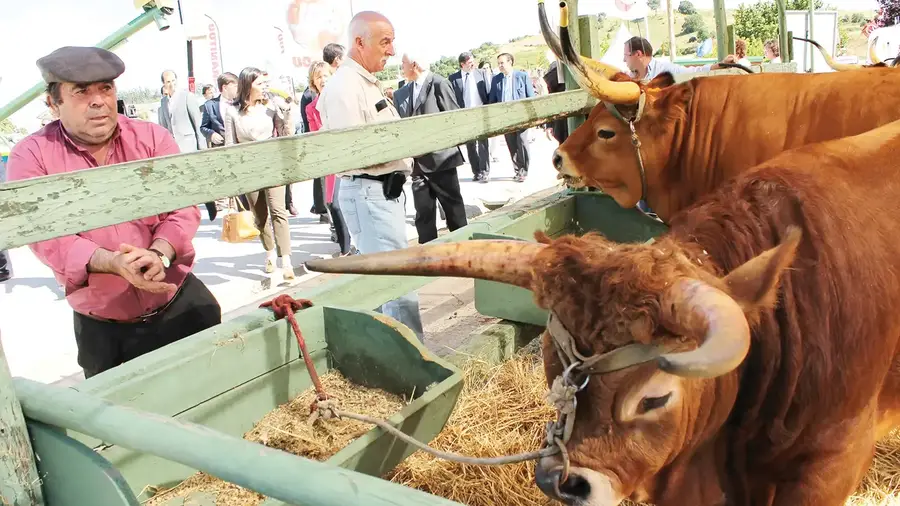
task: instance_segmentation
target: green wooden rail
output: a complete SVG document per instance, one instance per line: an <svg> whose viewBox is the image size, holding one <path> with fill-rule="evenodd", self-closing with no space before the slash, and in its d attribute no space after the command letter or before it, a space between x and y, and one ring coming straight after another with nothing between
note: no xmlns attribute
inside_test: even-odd
<svg viewBox="0 0 900 506"><path fill-rule="evenodd" d="M501 104L459 110L353 128L325 131L246 144L106 166L74 172L0 184L0 250L125 222L217 199L419 155L459 145L476 138L486 138L541 124L553 119L588 112L597 100L578 90Z"/></svg>

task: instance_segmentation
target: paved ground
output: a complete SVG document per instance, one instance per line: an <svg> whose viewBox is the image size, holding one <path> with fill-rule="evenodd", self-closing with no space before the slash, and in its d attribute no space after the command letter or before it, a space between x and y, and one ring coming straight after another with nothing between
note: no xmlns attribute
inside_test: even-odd
<svg viewBox="0 0 900 506"><path fill-rule="evenodd" d="M11 250L14 278L0 285L0 331L3 347L13 375L47 383L56 382L65 384L78 381L81 373L76 361L77 352L72 329L72 313L50 270L40 263L26 247ZM220 241L221 216L213 224L208 221L204 207L200 205L203 219L194 244L197 253L195 272L218 299L226 319L256 307L258 301L290 286L316 282L317 273L303 273L288 285L277 270L271 277L263 272L264 253L258 240L237 245ZM467 164L458 169L466 205L473 213L485 212L483 201L517 200L556 184L556 173L550 165L551 154L557 143L549 140L539 131L533 131L535 140L531 147L532 164L528 180L523 183L512 182L513 170L506 147L500 137L494 154L500 161L492 163L492 180L490 184L471 183L471 170ZM472 281L441 279L419 290L429 346L440 352L454 346L470 331L492 320L475 313L472 301ZM294 184L295 205L301 214L290 219L294 266L299 266L310 258L333 256L338 250L337 245L330 242L329 225L319 223L317 217L308 213L312 203L312 182ZM407 202L407 230L409 239L415 238L414 208L410 197Z"/></svg>

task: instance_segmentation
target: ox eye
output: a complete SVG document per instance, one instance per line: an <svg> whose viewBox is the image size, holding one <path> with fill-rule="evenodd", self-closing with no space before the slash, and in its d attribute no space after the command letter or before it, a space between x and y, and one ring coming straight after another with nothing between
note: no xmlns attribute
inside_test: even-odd
<svg viewBox="0 0 900 506"><path fill-rule="evenodd" d="M639 411L642 414L661 408L665 406L672 395L671 391L667 395L659 397L646 397L642 399L640 404Z"/></svg>
<svg viewBox="0 0 900 506"><path fill-rule="evenodd" d="M614 131L602 129L597 133L599 138L607 140L612 138L616 135Z"/></svg>

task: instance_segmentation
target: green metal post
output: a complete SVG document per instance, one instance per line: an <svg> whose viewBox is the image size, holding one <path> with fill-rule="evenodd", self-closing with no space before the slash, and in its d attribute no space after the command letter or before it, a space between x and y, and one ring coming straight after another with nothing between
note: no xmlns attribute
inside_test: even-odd
<svg viewBox="0 0 900 506"><path fill-rule="evenodd" d="M717 48L717 60L720 61L726 57L729 53L727 51L727 20L724 0L714 0L713 3L716 26Z"/></svg>
<svg viewBox="0 0 900 506"><path fill-rule="evenodd" d="M157 17L163 17L162 13L157 6L147 10L127 24L106 38L97 43L96 47L112 50L126 40L127 38L136 33L149 24L154 22ZM7 118L26 105L41 95L46 86L43 82L39 82L22 94L15 98L0 109L0 121Z"/></svg>
<svg viewBox="0 0 900 506"><path fill-rule="evenodd" d="M35 467L34 456L21 407L16 396L10 372L0 342L0 504L12 506L40 506L44 505L40 481Z"/></svg>

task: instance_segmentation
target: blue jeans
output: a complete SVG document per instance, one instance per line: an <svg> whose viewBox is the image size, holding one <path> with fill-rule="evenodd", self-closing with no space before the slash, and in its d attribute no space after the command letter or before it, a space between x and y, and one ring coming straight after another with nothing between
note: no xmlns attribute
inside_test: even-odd
<svg viewBox="0 0 900 506"><path fill-rule="evenodd" d="M399 199L387 200L384 195L381 182L376 180L343 178L340 182L340 191L337 197L340 209L353 242L361 254L365 254L402 249L408 246L406 227L405 192ZM420 314L418 296L414 291L408 294L383 304L378 311L408 326L422 342L424 338L424 332Z"/></svg>

